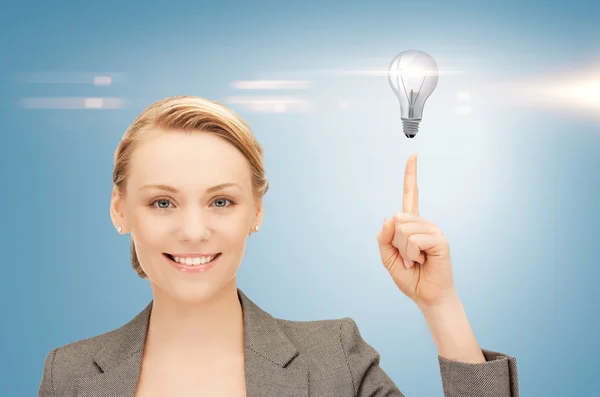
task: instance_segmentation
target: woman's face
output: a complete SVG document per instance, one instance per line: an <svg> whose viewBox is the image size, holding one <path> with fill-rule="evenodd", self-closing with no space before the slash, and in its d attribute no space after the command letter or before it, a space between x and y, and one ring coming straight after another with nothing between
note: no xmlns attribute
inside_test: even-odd
<svg viewBox="0 0 600 397"><path fill-rule="evenodd" d="M139 144L132 155L124 198L113 194L111 213L114 223L123 227L123 232L130 232L134 241L138 258L156 293L164 293L179 301L194 302L206 300L226 286L232 283L243 257L248 235L262 220L262 202L254 197L249 164L243 155L231 144L219 137L203 132L158 131L152 137Z"/></svg>

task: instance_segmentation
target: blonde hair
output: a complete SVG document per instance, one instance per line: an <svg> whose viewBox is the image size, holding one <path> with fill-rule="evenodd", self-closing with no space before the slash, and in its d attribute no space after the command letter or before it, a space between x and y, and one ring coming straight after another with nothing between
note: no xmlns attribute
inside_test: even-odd
<svg viewBox="0 0 600 397"><path fill-rule="evenodd" d="M123 197L126 193L126 182L130 168L132 154L140 141L151 136L151 130L160 129L165 131L174 130L189 132L203 132L213 134L227 140L244 155L250 166L254 197L261 198L267 191L269 186L265 174L263 149L254 136L249 125L240 117L221 103L194 96L174 96L157 101L146 108L133 122L127 129L114 154L113 186L117 193ZM141 267L136 252L134 241L131 240L131 261L133 268L141 278L148 278Z"/></svg>

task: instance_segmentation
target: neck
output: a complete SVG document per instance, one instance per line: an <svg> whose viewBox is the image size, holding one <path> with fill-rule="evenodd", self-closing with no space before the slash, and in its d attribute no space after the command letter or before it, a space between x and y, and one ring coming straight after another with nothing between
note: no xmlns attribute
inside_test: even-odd
<svg viewBox="0 0 600 397"><path fill-rule="evenodd" d="M150 351L176 355L219 354L228 353L235 354L243 351L244 345L243 334L243 314L241 304L238 297L235 279L207 300L197 303L189 303L177 301L153 287L154 293L154 300L150 317L146 342L146 349Z"/></svg>

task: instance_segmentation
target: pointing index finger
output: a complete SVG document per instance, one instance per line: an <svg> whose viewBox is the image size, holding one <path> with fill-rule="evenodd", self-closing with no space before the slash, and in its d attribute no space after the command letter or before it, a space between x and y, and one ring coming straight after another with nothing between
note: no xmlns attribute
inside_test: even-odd
<svg viewBox="0 0 600 397"><path fill-rule="evenodd" d="M409 158L406 163L404 179L403 198L402 211L417 215L419 214L418 201L417 171L417 153L413 153Z"/></svg>

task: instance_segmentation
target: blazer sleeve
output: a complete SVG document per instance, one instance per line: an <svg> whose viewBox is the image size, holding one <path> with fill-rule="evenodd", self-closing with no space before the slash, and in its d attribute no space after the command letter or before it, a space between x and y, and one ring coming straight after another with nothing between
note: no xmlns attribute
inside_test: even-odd
<svg viewBox="0 0 600 397"><path fill-rule="evenodd" d="M487 362L474 364L457 362L438 356L443 388L445 397L519 397L518 386L518 379L515 359L502 354L481 349ZM350 318L343 318L340 330L340 337L347 364L353 382L355 397L405 397L387 374L380 367L380 354L362 338L355 321Z"/></svg>
<svg viewBox="0 0 600 397"><path fill-rule="evenodd" d="M519 397L518 378L516 359L512 357L500 353L482 349L486 362L482 363L465 363L449 360L442 357L438 356L443 387L445 396L458 397L458 396L473 397L477 396L502 397Z"/></svg>
<svg viewBox="0 0 600 397"><path fill-rule="evenodd" d="M38 391L38 397L55 397L55 393L53 383L52 374L56 352L58 349L56 348L46 355L42 376L42 377Z"/></svg>

